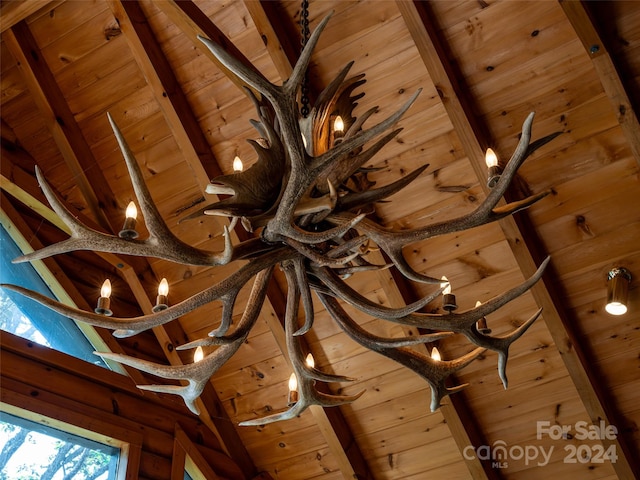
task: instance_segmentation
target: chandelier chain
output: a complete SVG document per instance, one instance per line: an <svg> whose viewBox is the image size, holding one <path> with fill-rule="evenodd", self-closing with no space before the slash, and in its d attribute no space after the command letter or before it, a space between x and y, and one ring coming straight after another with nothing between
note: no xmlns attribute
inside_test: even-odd
<svg viewBox="0 0 640 480"><path fill-rule="evenodd" d="M301 0L301 7L300 24L301 32L301 53L309 40L310 31L309 30L309 0ZM301 115L306 118L310 111L309 105L310 101L308 95L309 94L308 77L308 70L305 74L301 87Z"/></svg>

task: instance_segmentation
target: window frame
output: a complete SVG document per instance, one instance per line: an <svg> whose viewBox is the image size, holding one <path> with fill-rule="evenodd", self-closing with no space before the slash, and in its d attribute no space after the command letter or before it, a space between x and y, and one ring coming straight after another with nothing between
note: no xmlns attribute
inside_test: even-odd
<svg viewBox="0 0 640 480"><path fill-rule="evenodd" d="M53 405L36 398L26 396L16 392L3 392L3 399L0 403L0 411L85 438L114 447L120 450L118 465L116 472L116 480L132 480L137 479L142 448L143 435L132 431L84 414L57 404Z"/></svg>
<svg viewBox="0 0 640 480"><path fill-rule="evenodd" d="M174 441L172 461L172 465L171 480L184 480L184 473L187 472L193 480L213 480L221 478L213 469L194 444L178 424L176 424L174 434Z"/></svg>
<svg viewBox="0 0 640 480"><path fill-rule="evenodd" d="M57 300L66 305L76 308L79 308L73 299L67 292L43 260L38 260L30 262L34 270L42 279ZM9 236L14 242L20 251L24 254L33 252L34 250L22 233L8 216L4 210L0 207L0 224L6 231ZM94 347L96 351L107 352L112 351L93 326L80 322L74 321L77 327L84 335ZM122 374L127 375L126 371L122 365L109 359L104 359L104 361L112 371Z"/></svg>

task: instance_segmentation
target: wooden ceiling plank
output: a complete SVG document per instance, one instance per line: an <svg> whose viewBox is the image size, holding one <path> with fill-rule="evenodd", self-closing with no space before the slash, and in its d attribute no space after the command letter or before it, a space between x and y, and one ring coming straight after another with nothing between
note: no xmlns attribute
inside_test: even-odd
<svg viewBox="0 0 640 480"><path fill-rule="evenodd" d="M67 103L42 55L26 22L22 21L3 33L3 39L18 62L26 83L51 133L98 223L109 232L116 232L120 228L114 222L122 220L122 212L117 212L117 204L107 187L107 183Z"/></svg>
<svg viewBox="0 0 640 480"><path fill-rule="evenodd" d="M464 401L461 393L448 396L448 401L441 404L440 411L448 426L452 437L461 453L470 445L482 445L487 444L477 425L474 421L468 407ZM410 291L410 287L402 275L393 275L394 270L376 271L378 280L389 302L389 306L393 308L400 308L418 299L414 292ZM497 469L492 468L490 462L481 460L476 456L470 459L463 455L464 461L473 479L478 480L496 480L501 478ZM382 256L382 254L374 252L370 254L372 263L379 264L389 263ZM418 335L422 334L415 328L403 327L406 336ZM424 343L413 347L417 350L429 355L428 349Z"/></svg>
<svg viewBox="0 0 640 480"><path fill-rule="evenodd" d="M191 0L157 0L154 4L160 8L182 32L186 34L196 47L212 60L231 82L237 86L241 91L245 92L245 88L250 88L226 67L206 48L204 44L197 39L198 35L206 37L214 41L222 46L237 59L241 61L245 66L255 70L253 65L242 53L211 21Z"/></svg>
<svg viewBox="0 0 640 480"><path fill-rule="evenodd" d="M560 5L592 61L593 66L599 78L605 92L610 100L616 116L636 160L640 165L640 124L622 79L619 75L613 60L606 47L585 5L579 0L559 0Z"/></svg>
<svg viewBox="0 0 640 480"><path fill-rule="evenodd" d="M5 119L0 118L0 134L3 146L5 145L5 141L15 145L17 138L13 130L4 120Z"/></svg>
<svg viewBox="0 0 640 480"><path fill-rule="evenodd" d="M131 51L152 90L157 101L186 160L190 165L199 185L206 186L212 178L223 174L217 162L181 87L149 24L139 3L119 0L109 0L109 5L128 42ZM204 168L193 168L199 164Z"/></svg>
<svg viewBox="0 0 640 480"><path fill-rule="evenodd" d="M448 63L438 36L438 29L433 23L433 16L424 2L407 2L399 0L398 5L430 76L435 84L444 105L481 184L487 193L484 153L488 140L483 128L474 121L476 117L469 106L471 100L464 95L459 82ZM543 278L531 289L536 301L543 309L546 324L591 420L597 424L601 419L610 425L623 425L615 419L619 417L608 394L601 388L595 373L565 311L561 310L561 301L554 302L554 280L551 267L547 269ZM538 263L544 257L540 242L527 216L521 213L517 220L513 217L507 217L499 222L516 260L524 276L529 277L535 270ZM634 479L639 470L638 459L629 454L632 450L627 444L626 436L621 432L614 440L602 439L605 449L613 445L618 455L618 460L613 466L620 479Z"/></svg>

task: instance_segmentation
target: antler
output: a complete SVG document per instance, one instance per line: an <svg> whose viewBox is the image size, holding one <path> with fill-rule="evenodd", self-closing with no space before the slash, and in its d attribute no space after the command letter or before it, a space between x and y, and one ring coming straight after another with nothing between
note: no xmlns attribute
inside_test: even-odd
<svg viewBox="0 0 640 480"><path fill-rule="evenodd" d="M495 207L511 182L518 169L529 155L538 148L557 136L559 132L551 134L530 145L531 129L534 116L532 111L523 124L521 138L515 151L505 168L498 182L485 199L473 212L453 219L410 230L394 231L381 226L374 222L366 219L358 222L358 228L374 241L387 254L394 264L407 278L418 282L435 284L440 283L440 279L429 277L416 272L407 262L402 252L404 246L430 238L446 234L469 229L504 218L530 206L550 193L546 191L499 207ZM331 214L327 219L338 226L354 222L354 214L347 212Z"/></svg>
<svg viewBox="0 0 640 480"><path fill-rule="evenodd" d="M299 398L291 408L283 412L253 420L241 422L241 426L249 426L262 425L293 418L299 415L311 405L317 405L325 407L335 406L353 402L363 394L364 390L355 395L332 395L317 391L315 387L315 381L334 382L352 381L349 377L338 376L324 373L306 364L304 358L304 354L295 333L299 331L297 325L300 297L300 292L295 271L295 266L290 262L284 262L283 266L288 288L285 321L286 344L290 359L297 381L297 387L299 394Z"/></svg>
<svg viewBox="0 0 640 480"><path fill-rule="evenodd" d="M128 337L157 326L163 325L215 300L232 298L257 273L282 261L293 258L294 252L286 248L282 248L273 252L254 259L238 270L235 274L181 302L155 313L132 318L107 317L107 316L77 309L51 299L37 292L13 285L5 284L0 284L0 287L14 291L34 300L64 316L91 325L115 330L114 335L118 337ZM231 310L232 305L227 305L227 310Z"/></svg>
<svg viewBox="0 0 640 480"><path fill-rule="evenodd" d="M371 334L363 329L345 312L336 299L318 292L321 302L348 335L355 341L368 349L373 350L403 365L421 376L429 383L432 392L431 411L435 411L439 406L443 396L459 391L467 385L450 388L445 386L444 382L451 374L463 368L483 353L485 349L480 347L454 361L438 361L389 339L382 339ZM433 341L451 334L449 331L420 337L427 337L424 341Z"/></svg>
<svg viewBox="0 0 640 480"><path fill-rule="evenodd" d="M211 376L233 355L244 342L258 317L266 295L267 286L273 270L273 265L258 273L249 298L248 307L244 312L234 335L224 340L218 338L215 344L220 346L213 352L201 360L187 365L175 366L160 365L155 363L121 354L95 352L101 357L119 362L165 379L179 380L186 381L188 385L139 385L138 388L145 390L180 395L189 409L196 414L200 413L196 401L204 389ZM209 344L205 342L199 342L200 345Z"/></svg>
<svg viewBox="0 0 640 480"><path fill-rule="evenodd" d="M71 230L71 237L67 240L49 246L17 258L14 263L38 260L59 254L80 250L86 250L140 256L154 257L185 264L196 265L222 265L232 261L233 249L227 226L224 227L225 247L223 253L215 253L195 248L184 243L174 235L166 225L152 199L137 162L122 134L110 115L107 115L127 165L136 196L139 202L149 234L147 240L125 239L99 232L81 223L59 200L44 178L40 170L36 165L36 174L44 194L54 210Z"/></svg>

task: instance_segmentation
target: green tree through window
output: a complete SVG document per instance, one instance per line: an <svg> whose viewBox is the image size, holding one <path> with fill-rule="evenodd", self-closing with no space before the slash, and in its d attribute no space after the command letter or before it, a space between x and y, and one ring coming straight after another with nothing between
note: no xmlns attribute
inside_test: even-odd
<svg viewBox="0 0 640 480"><path fill-rule="evenodd" d="M116 478L119 449L6 413L2 412L0 423L1 436L4 440L0 452L0 480L104 480Z"/></svg>

